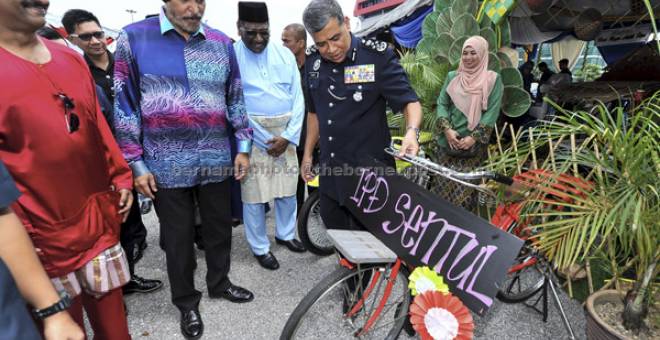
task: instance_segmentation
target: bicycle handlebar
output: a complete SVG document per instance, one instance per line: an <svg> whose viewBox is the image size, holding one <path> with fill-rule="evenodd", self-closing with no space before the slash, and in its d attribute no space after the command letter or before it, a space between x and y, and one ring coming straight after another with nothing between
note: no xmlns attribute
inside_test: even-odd
<svg viewBox="0 0 660 340"><path fill-rule="evenodd" d="M486 179L492 180L509 186L513 184L513 179L507 176L488 171L460 172L435 163L427 159L407 154L401 157L399 156L399 152L392 147L385 148L385 152L395 157L410 163L416 166L421 167L438 175L491 195L495 195L490 189L464 181Z"/></svg>

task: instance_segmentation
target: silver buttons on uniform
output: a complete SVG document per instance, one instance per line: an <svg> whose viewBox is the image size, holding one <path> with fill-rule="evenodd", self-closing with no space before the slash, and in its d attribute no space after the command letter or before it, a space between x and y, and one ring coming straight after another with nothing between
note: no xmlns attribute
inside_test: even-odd
<svg viewBox="0 0 660 340"><path fill-rule="evenodd" d="M330 87L330 90L334 90L335 88L335 86L334 85L330 85L329 89Z"/></svg>
<svg viewBox="0 0 660 340"><path fill-rule="evenodd" d="M335 153L331 153L330 155L332 159L333 158L335 157Z"/></svg>
<svg viewBox="0 0 660 340"><path fill-rule="evenodd" d="M336 74L337 72L338 74L338 70L337 69L333 69L332 72Z"/></svg>
<svg viewBox="0 0 660 340"><path fill-rule="evenodd" d="M331 136L329 136L328 139L329 141L333 141L333 137Z"/></svg>
<svg viewBox="0 0 660 340"><path fill-rule="evenodd" d="M330 102L329 105L330 108L333 108L334 107L334 103Z"/></svg>
<svg viewBox="0 0 660 340"><path fill-rule="evenodd" d="M332 125L332 120L329 120L327 121L328 125Z"/></svg>

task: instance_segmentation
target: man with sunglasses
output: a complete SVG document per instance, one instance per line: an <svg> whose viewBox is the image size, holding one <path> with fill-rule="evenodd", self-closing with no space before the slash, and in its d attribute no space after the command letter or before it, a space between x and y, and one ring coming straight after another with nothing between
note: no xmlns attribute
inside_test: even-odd
<svg viewBox="0 0 660 340"><path fill-rule="evenodd" d="M97 94L102 104L105 97L111 104L114 100L113 80L114 76L114 57L107 49L105 34L98 19L93 13L80 9L71 9L66 12L62 19L62 23L68 35L67 39L84 51L84 58L91 72L95 82L102 90L102 94ZM139 200L135 199L132 206L127 219L121 226L120 240L123 248L127 255L131 277L130 281L122 288L125 295L135 293L146 293L153 292L161 288L163 284L158 280L145 279L135 274L135 265L140 259L146 246L146 239L147 231L143 223L139 206ZM112 126L113 113L111 108L108 112L103 111L109 125ZM134 191L134 198L138 194Z"/></svg>
<svg viewBox="0 0 660 340"><path fill-rule="evenodd" d="M161 245L165 252L172 301L181 313L180 328L185 338L199 338L203 333L204 327L199 309L202 293L195 289L194 274L196 263L194 247L195 202L199 207L202 225L201 229L207 267L206 284L210 298L223 298L233 302L248 302L254 299L252 292L231 283L229 277L232 228L230 195L232 175L241 180L248 171L252 132L248 124L239 69L231 40L225 34L201 23L206 6L205 0L165 0L160 15L124 27L118 39L115 55L115 78L116 90L114 126L119 145L133 170L134 182L138 191L153 200L160 223ZM237 141L239 153L232 162L229 134L232 128Z"/></svg>
<svg viewBox="0 0 660 340"><path fill-rule="evenodd" d="M0 0L0 138L0 156L22 195L11 206L28 233L46 272L57 290L71 297L71 302L65 299L36 314L37 318L61 311L70 303L69 312L80 327L84 329L83 308L97 339L130 339L120 287L129 280L126 258L119 243L119 227L132 205L132 190L131 172L123 157L101 112L95 93L95 85L84 61L76 52L65 46L38 37L35 32L46 24L45 16L50 3L46 0Z"/></svg>
<svg viewBox="0 0 660 340"><path fill-rule="evenodd" d="M246 177L241 186L241 191L246 237L254 255L262 267L271 270L279 269L279 263L270 250L270 243L266 231L265 205L273 199L275 204L276 226L275 241L295 252L304 252L305 248L295 237L296 211L296 199L298 164L295 147L299 142L304 112L304 101L296 59L288 49L277 43L270 44L269 18L266 4L262 2L248 2L240 1L238 5L239 19L237 24L241 40L234 44L244 86L244 94L250 125L254 132L254 142L251 154L252 170Z"/></svg>

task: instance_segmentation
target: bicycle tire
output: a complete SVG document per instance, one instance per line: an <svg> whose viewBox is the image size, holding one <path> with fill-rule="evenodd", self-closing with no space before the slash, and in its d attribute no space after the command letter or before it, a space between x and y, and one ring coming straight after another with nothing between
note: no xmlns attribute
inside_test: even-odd
<svg viewBox="0 0 660 340"><path fill-rule="evenodd" d="M284 327L280 336L280 340L293 340L297 332L301 322L316 303L330 292L334 288L358 274L358 268L350 269L342 266L337 269L322 279L299 303L288 319ZM394 313L398 316L392 324L392 328L383 339L392 340L397 339L406 321L411 300L410 294L407 288L409 271L402 265L397 276L404 279L403 283L405 286L405 296L401 302L395 309ZM361 266L359 270L362 272L370 271L385 266L381 264L371 265ZM403 312L403 317L398 314ZM323 318L324 321L331 318ZM323 334L329 336L329 334Z"/></svg>
<svg viewBox="0 0 660 340"><path fill-rule="evenodd" d="M312 253L321 256L327 256L334 253L334 246L328 237L324 235L325 231L325 226L323 225L318 226L321 230L317 230L317 237L310 237L309 220L314 211L318 206L320 199L320 195L318 190L317 190L310 193L310 194L303 204L297 222L297 228L301 243Z"/></svg>
<svg viewBox="0 0 660 340"><path fill-rule="evenodd" d="M545 282L545 277L537 262L532 256L526 255L523 249L521 255L516 260L516 264L512 268L520 265L520 269L507 274L507 278L499 285L501 286L496 295L499 300L505 303L520 303L529 299L542 289ZM512 289L516 281L519 282L525 282L516 290Z"/></svg>

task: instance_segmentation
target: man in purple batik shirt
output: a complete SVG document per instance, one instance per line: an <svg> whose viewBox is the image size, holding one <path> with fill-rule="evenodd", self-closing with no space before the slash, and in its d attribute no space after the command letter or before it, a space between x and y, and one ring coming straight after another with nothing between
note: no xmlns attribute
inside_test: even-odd
<svg viewBox="0 0 660 340"><path fill-rule="evenodd" d="M239 69L230 37L201 23L206 1L165 0L159 17L152 17L125 27L118 38L115 60L115 104L114 125L117 141L133 172L136 190L152 199L160 222L161 244L166 254L167 267L173 303L181 310L181 331L186 338L197 338L203 334L203 323L198 309L201 293L195 289L193 276L196 265L193 245L195 201L199 206L202 223L202 234L208 271L206 278L209 296L213 298L224 298L234 302L247 302L253 299L252 293L231 283L227 276L230 266L231 233L230 176L242 179L249 167L248 153L251 149L252 132L248 124ZM239 153L232 165L228 133L232 127L235 132Z"/></svg>

